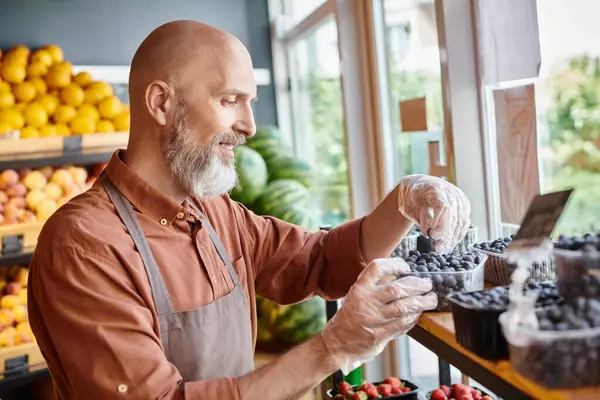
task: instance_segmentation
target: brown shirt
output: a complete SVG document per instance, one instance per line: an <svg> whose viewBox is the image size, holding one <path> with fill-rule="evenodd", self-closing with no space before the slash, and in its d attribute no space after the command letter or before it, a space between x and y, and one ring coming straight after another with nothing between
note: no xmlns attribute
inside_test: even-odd
<svg viewBox="0 0 600 400"><path fill-rule="evenodd" d="M158 320L145 269L132 241L101 184L98 180L91 189L63 206L45 224L30 266L29 307L31 325L48 365L60 399L108 399L121 397L131 399L240 399L236 378L225 378L185 384L183 393L177 388L182 376L164 356L160 341ZM106 170L113 183L132 203L163 277L176 311L196 308L208 304L230 292L234 286L227 270L211 242L207 231L187 203L192 200L208 218L221 239L232 260L248 300L254 343L256 339L255 295L260 295L282 304L297 302L315 294L330 299L343 297L365 266L359 244L360 220L352 221L329 232L306 233L303 229L273 218L257 216L227 196L198 200L190 198L180 204L173 202L141 179L114 154Z"/></svg>

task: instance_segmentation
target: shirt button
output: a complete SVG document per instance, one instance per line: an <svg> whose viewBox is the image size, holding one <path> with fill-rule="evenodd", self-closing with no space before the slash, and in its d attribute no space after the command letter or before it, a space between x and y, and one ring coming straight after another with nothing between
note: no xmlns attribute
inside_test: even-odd
<svg viewBox="0 0 600 400"><path fill-rule="evenodd" d="M126 393L128 389L127 385L121 384L117 387L118 392L122 393Z"/></svg>
<svg viewBox="0 0 600 400"><path fill-rule="evenodd" d="M168 222L167 220L163 218L163 219L160 220L160 224L164 226L166 226Z"/></svg>
<svg viewBox="0 0 600 400"><path fill-rule="evenodd" d="M184 218L185 214L182 212L178 212L180 213L177 213L176 217L179 219L180 219Z"/></svg>

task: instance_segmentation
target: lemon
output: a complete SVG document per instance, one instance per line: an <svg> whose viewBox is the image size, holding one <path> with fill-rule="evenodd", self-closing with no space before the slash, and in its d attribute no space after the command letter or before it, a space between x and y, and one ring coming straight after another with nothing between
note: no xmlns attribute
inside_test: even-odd
<svg viewBox="0 0 600 400"><path fill-rule="evenodd" d="M106 119L111 119L119 115L122 111L121 103L118 97L112 96L107 97L98 104L98 109L100 116Z"/></svg>
<svg viewBox="0 0 600 400"><path fill-rule="evenodd" d="M90 73L86 72L79 72L74 78L74 82L80 86L80 87L84 88L88 85L93 81L93 79Z"/></svg>
<svg viewBox="0 0 600 400"><path fill-rule="evenodd" d="M14 129L22 129L25 124L25 120L22 114L14 108L6 109L0 111L0 121L6 122L8 124Z"/></svg>
<svg viewBox="0 0 600 400"><path fill-rule="evenodd" d="M60 105L56 110L53 116L54 122L59 123L67 124L77 116L77 111L73 106L67 105Z"/></svg>
<svg viewBox="0 0 600 400"><path fill-rule="evenodd" d="M9 83L8 82L0 81L0 93L11 93L11 87Z"/></svg>
<svg viewBox="0 0 600 400"><path fill-rule="evenodd" d="M54 62L55 63L62 62L64 58L63 50L58 46L53 44L50 44L43 46L42 49L46 50L51 56Z"/></svg>
<svg viewBox="0 0 600 400"><path fill-rule="evenodd" d="M69 127L65 124L59 123L55 125L57 134L59 136L69 136L71 133Z"/></svg>
<svg viewBox="0 0 600 400"><path fill-rule="evenodd" d="M58 98L49 94L44 94L40 96L39 96L36 101L37 102L43 106L46 111L48 115L54 115L54 114L56 110L59 105L59 101Z"/></svg>
<svg viewBox="0 0 600 400"><path fill-rule="evenodd" d="M16 103L13 108L14 109L20 113L23 114L24 111L27 106L27 103Z"/></svg>
<svg viewBox="0 0 600 400"><path fill-rule="evenodd" d="M0 92L0 109L9 108L15 105L15 99L13 94L9 91L10 92Z"/></svg>
<svg viewBox="0 0 600 400"><path fill-rule="evenodd" d="M103 119L99 121L96 125L96 132L101 133L110 133L115 132L115 127L112 121Z"/></svg>
<svg viewBox="0 0 600 400"><path fill-rule="evenodd" d="M33 52L30 57L30 63L39 63L43 64L47 66L51 66L54 62L54 61L51 55L48 51L43 49L40 49Z"/></svg>
<svg viewBox="0 0 600 400"><path fill-rule="evenodd" d="M57 130L57 129L54 125L50 124L42 126L39 130L39 133L40 137L47 137L56 136L58 135Z"/></svg>
<svg viewBox="0 0 600 400"><path fill-rule="evenodd" d="M26 76L31 79L32 78L36 78L41 77L47 74L48 72L48 66L42 63L38 62L37 63L33 63L27 66L26 72Z"/></svg>
<svg viewBox="0 0 600 400"><path fill-rule="evenodd" d="M71 120L69 126L72 134L76 135L91 134L95 132L95 122L88 118L80 116L78 116Z"/></svg>
<svg viewBox="0 0 600 400"><path fill-rule="evenodd" d="M27 125L32 126L38 128L43 126L48 123L48 115L45 108L41 104L35 103L31 103L25 108L24 113L25 120Z"/></svg>
<svg viewBox="0 0 600 400"><path fill-rule="evenodd" d="M84 101L85 97L85 93L83 89L78 85L73 82L66 87L61 90L60 95L61 102L64 104L69 105L76 107L81 105Z"/></svg>
<svg viewBox="0 0 600 400"><path fill-rule="evenodd" d="M70 70L66 69L60 64L54 64L48 71L45 77L45 79L49 89L58 89L66 87L71 83L71 74Z"/></svg>
<svg viewBox="0 0 600 400"><path fill-rule="evenodd" d="M6 82L13 83L20 83L24 81L26 75L26 71L25 67L14 62L10 62L4 61L0 66L0 75Z"/></svg>
<svg viewBox="0 0 600 400"><path fill-rule="evenodd" d="M25 126L24 128L20 130L20 137L23 138L35 138L39 137L39 132L35 127L29 126Z"/></svg>
<svg viewBox="0 0 600 400"><path fill-rule="evenodd" d="M29 80L34 87L35 88L36 96L40 96L46 94L47 92L47 86L45 82L42 78L34 78Z"/></svg>
<svg viewBox="0 0 600 400"><path fill-rule="evenodd" d="M12 128L12 126L6 122L0 121L0 134L1 134L12 131L15 128Z"/></svg>
<svg viewBox="0 0 600 400"><path fill-rule="evenodd" d="M114 124L117 131L129 131L130 127L130 116L129 112L123 112L117 116L113 119Z"/></svg>
<svg viewBox="0 0 600 400"><path fill-rule="evenodd" d="M94 106L90 104L87 103L83 103L79 108L76 115L88 118L97 123L100 119L100 114L97 108Z"/></svg>
<svg viewBox="0 0 600 400"><path fill-rule="evenodd" d="M95 105L107 97L113 95L113 89L111 85L105 82L96 81L89 84L86 88L85 92L86 102L90 104Z"/></svg>
<svg viewBox="0 0 600 400"><path fill-rule="evenodd" d="M31 101L36 97L36 93L35 86L30 82L23 82L13 86L13 93L15 97L16 101L21 102L27 103Z"/></svg>

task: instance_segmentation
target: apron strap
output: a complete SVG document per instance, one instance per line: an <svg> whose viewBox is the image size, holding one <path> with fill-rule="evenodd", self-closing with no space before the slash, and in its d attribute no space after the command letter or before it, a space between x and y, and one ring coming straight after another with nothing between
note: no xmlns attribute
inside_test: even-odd
<svg viewBox="0 0 600 400"><path fill-rule="evenodd" d="M158 316L173 313L174 309L165 284L142 229L136 216L132 205L113 184L104 171L100 177L102 183L108 195L115 207L119 216L127 228L142 259L150 284L153 297Z"/></svg>
<svg viewBox="0 0 600 400"><path fill-rule="evenodd" d="M202 221L205 225L209 232L209 235L211 240L222 260L227 266L232 280L235 286L239 285L239 282L237 274L233 266L230 258L220 239L211 224L207 217L190 201L189 204L199 215Z"/></svg>

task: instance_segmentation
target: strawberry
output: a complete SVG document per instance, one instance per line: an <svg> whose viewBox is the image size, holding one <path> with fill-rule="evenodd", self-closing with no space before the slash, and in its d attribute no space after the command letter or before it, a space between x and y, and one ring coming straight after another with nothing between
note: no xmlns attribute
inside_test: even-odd
<svg viewBox="0 0 600 400"><path fill-rule="evenodd" d="M404 394L405 393L411 392L414 390L409 387L406 386L402 388Z"/></svg>
<svg viewBox="0 0 600 400"><path fill-rule="evenodd" d="M493 400L492 397L485 395L487 396L484 396L480 399L483 400Z"/></svg>
<svg viewBox="0 0 600 400"><path fill-rule="evenodd" d="M480 390L473 388L471 388L471 393L473 397L479 396L480 398L482 395L482 394Z"/></svg>
<svg viewBox="0 0 600 400"><path fill-rule="evenodd" d="M403 388L396 387L392 387L392 393L393 395L400 394L404 393Z"/></svg>
<svg viewBox="0 0 600 400"><path fill-rule="evenodd" d="M364 391L368 396L371 400L371 398L376 398L378 397L378 393L377 388L374 384L370 383L368 383L361 386L364 388L360 389L360 390Z"/></svg>
<svg viewBox="0 0 600 400"><path fill-rule="evenodd" d="M446 396L450 397L452 394L452 389L449 387L445 385L443 385L439 388L446 394Z"/></svg>
<svg viewBox="0 0 600 400"><path fill-rule="evenodd" d="M349 392L352 391L352 386L347 382L341 382L339 385L338 389L338 393L339 393L346 397L349 397Z"/></svg>
<svg viewBox="0 0 600 400"><path fill-rule="evenodd" d="M394 377L389 377L384 380L384 384L388 384L392 386L392 388L396 387L397 388L403 387L404 385L402 381L398 378Z"/></svg>
<svg viewBox="0 0 600 400"><path fill-rule="evenodd" d="M353 400L368 400L369 398L365 392L361 391L357 391L351 398Z"/></svg>
<svg viewBox="0 0 600 400"><path fill-rule="evenodd" d="M447 400L448 398L443 390L439 389L435 389L431 394L431 400Z"/></svg>
<svg viewBox="0 0 600 400"><path fill-rule="evenodd" d="M467 394L463 394L462 396L458 397L458 400L474 400L472 395L469 393Z"/></svg>
<svg viewBox="0 0 600 400"><path fill-rule="evenodd" d="M378 389L379 393L384 397L393 395L392 394L392 386L389 384L384 384L386 383L378 385Z"/></svg>

